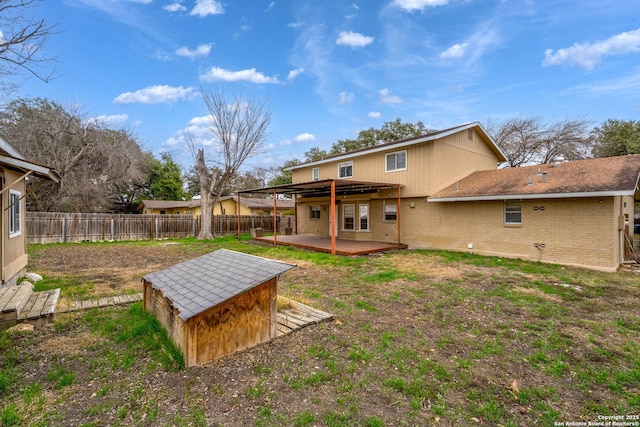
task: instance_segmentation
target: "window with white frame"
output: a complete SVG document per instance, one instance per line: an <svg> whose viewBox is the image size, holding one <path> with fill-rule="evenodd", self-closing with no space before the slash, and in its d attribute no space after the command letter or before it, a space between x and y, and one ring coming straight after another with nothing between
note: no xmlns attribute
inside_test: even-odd
<svg viewBox="0 0 640 427"><path fill-rule="evenodd" d="M354 162L350 161L349 162L345 162L341 163L338 164L338 174L339 178L349 178L353 177L353 163Z"/></svg>
<svg viewBox="0 0 640 427"><path fill-rule="evenodd" d="M320 220L321 211L320 206L310 206L310 219L313 220Z"/></svg>
<svg viewBox="0 0 640 427"><path fill-rule="evenodd" d="M522 210L522 202L519 200L505 200L504 207L504 222L507 224L521 224Z"/></svg>
<svg viewBox="0 0 640 427"><path fill-rule="evenodd" d="M312 170L312 180L314 181L318 181L319 179L319 167L314 167Z"/></svg>
<svg viewBox="0 0 640 427"><path fill-rule="evenodd" d="M385 203L384 208L384 221L396 221L397 219L397 204L393 203Z"/></svg>
<svg viewBox="0 0 640 427"><path fill-rule="evenodd" d="M9 236L13 237L17 236L21 234L21 193L17 191L10 190L9 197Z"/></svg>
<svg viewBox="0 0 640 427"><path fill-rule="evenodd" d="M369 205L367 204L360 204L359 207L359 229L365 231L369 230Z"/></svg>
<svg viewBox="0 0 640 427"><path fill-rule="evenodd" d="M355 205L350 204L348 205L343 205L343 230L355 230Z"/></svg>
<svg viewBox="0 0 640 427"><path fill-rule="evenodd" d="M401 171L407 169L407 151L399 151L401 152L390 153L386 155L386 172Z"/></svg>

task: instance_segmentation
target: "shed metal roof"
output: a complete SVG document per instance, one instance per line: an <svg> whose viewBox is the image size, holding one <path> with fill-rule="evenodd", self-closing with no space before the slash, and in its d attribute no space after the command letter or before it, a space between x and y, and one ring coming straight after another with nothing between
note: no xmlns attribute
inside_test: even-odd
<svg viewBox="0 0 640 427"><path fill-rule="evenodd" d="M202 256L146 275L142 279L150 283L152 288L162 291L163 295L171 301L173 305L178 311L178 316L185 321L223 302L271 279L295 267L295 265L224 249L220 249Z"/></svg>

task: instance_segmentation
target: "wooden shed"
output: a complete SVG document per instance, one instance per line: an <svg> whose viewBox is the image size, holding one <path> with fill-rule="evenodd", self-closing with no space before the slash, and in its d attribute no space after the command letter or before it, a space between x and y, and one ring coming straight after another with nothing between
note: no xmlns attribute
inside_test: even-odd
<svg viewBox="0 0 640 427"><path fill-rule="evenodd" d="M166 329L173 342L182 350L186 367L198 365L275 338L277 334L277 282L279 275L291 269L294 265L228 250L221 249L208 254L144 276L142 280L144 289L143 301L145 310L154 314Z"/></svg>

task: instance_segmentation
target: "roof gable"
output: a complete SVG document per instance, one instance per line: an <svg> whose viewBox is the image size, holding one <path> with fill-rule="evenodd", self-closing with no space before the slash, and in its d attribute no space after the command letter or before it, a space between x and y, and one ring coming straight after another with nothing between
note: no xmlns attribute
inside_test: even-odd
<svg viewBox="0 0 640 427"><path fill-rule="evenodd" d="M636 192L640 175L640 154L625 156L591 159L552 164L481 171L475 172L429 197L428 201L447 201L546 198L632 195Z"/></svg>
<svg viewBox="0 0 640 427"><path fill-rule="evenodd" d="M292 170L343 160L351 159L357 157L392 149L397 149L427 142L434 141L452 135L456 133L474 129L478 132L482 139L496 155L498 162L503 162L507 160L504 154L479 122L471 122L454 127L421 135L407 139L385 143L374 146L352 151L345 153L327 156L323 159L294 166L288 168L285 170Z"/></svg>
<svg viewBox="0 0 640 427"><path fill-rule="evenodd" d="M273 278L296 266L291 264L224 249L220 249L202 256L144 276L143 280L151 284L152 288L162 291L163 295L171 301L181 319L186 320L200 313Z"/></svg>

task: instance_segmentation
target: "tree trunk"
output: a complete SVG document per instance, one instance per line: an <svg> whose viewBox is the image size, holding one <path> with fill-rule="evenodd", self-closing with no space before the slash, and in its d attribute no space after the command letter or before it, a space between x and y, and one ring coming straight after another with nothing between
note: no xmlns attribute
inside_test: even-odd
<svg viewBox="0 0 640 427"><path fill-rule="evenodd" d="M203 149L199 149L197 155L197 171L200 185L201 205L201 229L197 238L200 240L206 240L213 239L212 226L213 202L210 192L211 192L210 188L213 187L212 181L215 181L215 176L211 176L205 162Z"/></svg>

